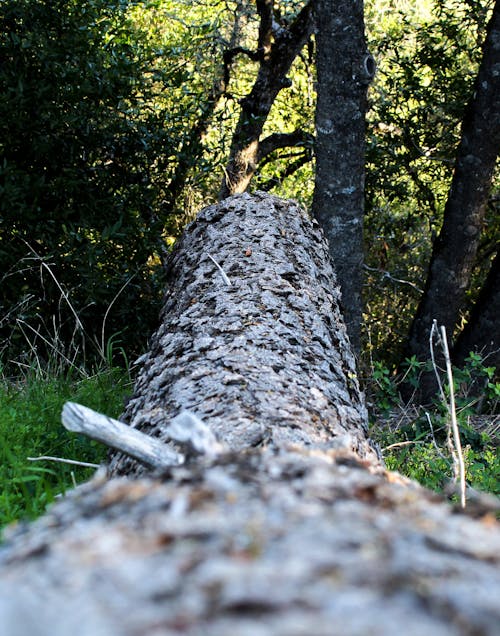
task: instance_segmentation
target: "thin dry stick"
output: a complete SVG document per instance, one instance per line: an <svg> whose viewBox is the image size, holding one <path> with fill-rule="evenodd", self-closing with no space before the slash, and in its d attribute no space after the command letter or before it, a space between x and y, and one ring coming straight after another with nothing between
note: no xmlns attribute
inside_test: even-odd
<svg viewBox="0 0 500 636"><path fill-rule="evenodd" d="M18 318L16 318L16 324L19 326L20 330L24 337L28 345L32 352L38 368L38 371L41 372L41 366L39 358L36 349L28 337L23 328L22 323L25 322ZM31 329L36 332L28 323L24 323Z"/></svg>
<svg viewBox="0 0 500 636"><path fill-rule="evenodd" d="M67 464L80 466L85 467L98 468L101 466L98 464L85 462L74 460L62 458L51 456L41 456L37 457L27 457L27 460L32 462L41 461L50 461Z"/></svg>
<svg viewBox="0 0 500 636"><path fill-rule="evenodd" d="M430 334L430 347L431 357L439 388L443 401L446 403L450 417L452 436L450 432L450 424L448 427L448 437L447 442L453 462L454 474L454 481L459 483L460 499L461 507L465 509L466 503L466 493L465 466L456 414L453 376L445 327L441 325L440 334L437 330L437 323L434 319ZM445 360L450 396L448 405L439 374L434 355L433 338L435 332L439 338Z"/></svg>
<svg viewBox="0 0 500 636"><path fill-rule="evenodd" d="M76 370L81 373L81 370L61 351L52 343L40 333L41 332L30 325L30 324L19 318L16 321L29 345L35 355L39 369L41 371L41 366L39 362L35 347L34 347L24 331L23 326L27 327L29 329L44 342L58 355L67 362L68 365Z"/></svg>
<svg viewBox="0 0 500 636"><path fill-rule="evenodd" d="M382 451L384 452L391 449L412 445L424 444L425 442L417 440L407 440L409 441L405 441L391 444L383 448Z"/></svg>
<svg viewBox="0 0 500 636"><path fill-rule="evenodd" d="M456 408L455 401L453 376L451 362L447 340L445 327L441 325L441 336L443 351L445 358L446 368L450 392L450 409L451 423L453 434L455 453L453 457L455 472L455 477L458 469L460 489L461 506L465 509L466 503L466 493L465 466L456 414Z"/></svg>
<svg viewBox="0 0 500 636"><path fill-rule="evenodd" d="M27 246L40 261L40 270L45 269L49 274L53 280L70 310L75 318L75 331L79 330L86 339L87 334L77 312L72 304L68 293L63 288L51 268L35 250L25 241ZM105 359L104 348L105 327L109 313L116 300L137 274L137 272L129 277L115 295L108 307L105 313L101 329L101 347L98 341L94 343L101 357ZM53 345L44 338L43 339L53 350L64 358L71 366L75 366Z"/></svg>
<svg viewBox="0 0 500 636"><path fill-rule="evenodd" d="M221 275L223 280L224 281L226 285L231 286L231 283L228 277L221 266L220 265L210 254L207 254L208 258L215 264Z"/></svg>
<svg viewBox="0 0 500 636"><path fill-rule="evenodd" d="M41 268L45 268L48 272L52 278L59 290L62 296L66 302L70 310L74 315L77 327L84 333L85 333L83 326L79 317L70 300L68 295L62 287L57 278L49 266L42 259L41 264Z"/></svg>

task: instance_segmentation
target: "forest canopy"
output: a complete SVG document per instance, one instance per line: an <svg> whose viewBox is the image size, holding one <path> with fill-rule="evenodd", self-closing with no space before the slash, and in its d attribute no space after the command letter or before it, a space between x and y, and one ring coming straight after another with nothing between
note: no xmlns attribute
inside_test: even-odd
<svg viewBox="0 0 500 636"><path fill-rule="evenodd" d="M263 64L265 5L272 5L270 51L282 34L293 34L299 45L266 117L259 122L260 148L247 188L296 199L310 210L315 182L316 43L314 30L295 33L309 3L283 0L279 2L162 0L139 2L112 0L4 0L0 12L0 242L2 364L28 356L34 346L47 359L56 351L69 359L90 362L122 348L128 358L142 352L156 324L164 285L162 266L176 237L201 206L218 199L237 134L239 121ZM434 0L422 1L370 0L365 7L367 45L377 69L369 87L367 116L362 355L392 365L404 358L409 331L426 284L433 247L441 230L464 119L482 59L482 48L494 3L489 0ZM498 170L489 192L479 240L455 335L463 329L493 269L499 237Z"/></svg>

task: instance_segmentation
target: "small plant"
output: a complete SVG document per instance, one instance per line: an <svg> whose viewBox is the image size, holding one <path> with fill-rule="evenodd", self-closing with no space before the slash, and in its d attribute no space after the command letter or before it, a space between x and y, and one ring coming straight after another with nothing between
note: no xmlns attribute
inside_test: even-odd
<svg viewBox="0 0 500 636"><path fill-rule="evenodd" d="M398 374L396 369L390 369L382 362L377 361L373 362L370 375L368 390L369 395L378 411L388 413L391 409L396 408L401 404L400 385L404 383L416 389L418 386L420 373L425 370L428 370L429 365L418 361L413 355L412 357L406 360L402 366L403 370L403 374Z"/></svg>
<svg viewBox="0 0 500 636"><path fill-rule="evenodd" d="M455 391L457 398L457 404L460 410L466 410L468 414L483 413L498 414L500 410L500 382L495 380L496 370L494 366L487 366L479 354L471 352L465 361L464 367L455 370Z"/></svg>
<svg viewBox="0 0 500 636"><path fill-rule="evenodd" d="M373 390L374 398L378 409L385 413L389 412L399 401L399 395L396 383L394 379L394 375L382 362L375 362L372 369Z"/></svg>
<svg viewBox="0 0 500 636"><path fill-rule="evenodd" d="M446 446L449 413L445 400L437 395L432 408L428 410L404 403L399 394L399 385L404 381L418 389L418 375L428 366L415 360L408 360L404 374L400 375L378 363L374 364L372 381L368 388L374 422L371 429L371 436L381 445L387 467L416 480L425 486L441 492L448 487L453 472L453 460ZM500 455L498 451L500 426L498 410L500 402L500 383L495 380L496 369L488 366L478 354L471 353L463 368L453 369L457 424L463 447L463 455L467 484L473 488L500 496ZM449 395L450 386L444 385L445 397Z"/></svg>

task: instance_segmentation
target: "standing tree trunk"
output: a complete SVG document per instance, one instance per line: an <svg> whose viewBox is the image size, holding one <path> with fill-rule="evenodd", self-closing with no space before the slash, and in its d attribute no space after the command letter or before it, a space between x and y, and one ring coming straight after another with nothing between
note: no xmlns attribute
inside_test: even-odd
<svg viewBox="0 0 500 636"><path fill-rule="evenodd" d="M178 417L175 436L167 421L187 406L202 418L193 448L211 453L168 467L132 479L101 474L69 494L33 525L11 527L0 550L0 622L2 636L175 636L291 635L400 636L402 628L412 636L445 636L478 634L496 636L500 619L500 530L492 514L497 502L472 506L469 513L484 517L480 522L455 513L435 495L385 470L366 434L366 414L354 371L354 362L339 313L328 249L321 234L297 205L264 195L242 195L205 210L187 230L171 258L162 327L156 335L124 417L133 426L162 439L184 440L191 433ZM102 416L88 417L110 433L127 429L131 439L151 438ZM110 472L146 472L135 463L115 455ZM148 464L163 454L157 439ZM219 436L219 446L211 442L208 427Z"/></svg>
<svg viewBox="0 0 500 636"><path fill-rule="evenodd" d="M486 365L495 366L500 373L500 250L494 259L487 277L479 296L472 310L467 323L457 339L453 352L453 362L461 367L471 351L477 352L484 356Z"/></svg>
<svg viewBox="0 0 500 636"><path fill-rule="evenodd" d="M332 0L318 0L316 4L317 39L317 70L318 80L316 118L316 176L313 211L329 241L331 254L342 292L342 309L351 341L355 350L359 352L362 315L363 214L364 210L365 150L365 120L367 87L374 75L375 65L367 50L365 39L363 0L354 0L346 4Z"/></svg>
<svg viewBox="0 0 500 636"><path fill-rule="evenodd" d="M214 115L228 88L235 56L234 51L239 49L240 41L242 37L242 15L244 8L242 4L237 4L234 13L234 19L228 44L228 48L224 51L222 63L215 71L212 86L204 100L200 105L201 114L190 130L186 134L186 138L183 144L182 152L178 154L176 167L171 180L166 189L164 205L170 210L175 209L190 174L205 150L204 139L210 126L213 122Z"/></svg>
<svg viewBox="0 0 500 636"><path fill-rule="evenodd" d="M483 55L473 93L464 118L451 187L445 209L442 229L434 245L426 285L410 331L407 349L407 356L415 355L421 362L429 358L429 333L433 320L446 327L447 333L451 336L459 319L474 264L497 156L500 148L500 4L496 2L491 16L483 49ZM424 380L422 388L424 401L432 396L435 385L433 376L429 375L428 381Z"/></svg>

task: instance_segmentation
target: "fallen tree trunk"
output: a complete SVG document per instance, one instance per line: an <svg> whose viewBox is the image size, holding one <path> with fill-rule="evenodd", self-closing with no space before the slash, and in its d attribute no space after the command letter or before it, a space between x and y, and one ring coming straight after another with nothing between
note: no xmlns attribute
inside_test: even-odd
<svg viewBox="0 0 500 636"><path fill-rule="evenodd" d="M163 429L171 417L185 408L194 412L233 450L259 446L282 447L286 442L310 446L335 446L351 450L360 456L376 458L376 453L367 435L367 416L357 381L355 363L339 308L339 292L329 259L327 248L317 224L310 221L298 205L262 193L254 196L238 195L203 210L180 239L168 269L169 285L165 299L161 326L152 341L149 353L144 358L134 394L121 418L133 427L152 436L164 439ZM115 456L111 463L111 474L128 474L142 472L142 468L126 456Z"/></svg>
<svg viewBox="0 0 500 636"><path fill-rule="evenodd" d="M386 471L366 432L366 413L356 380L354 362L338 311L338 297L322 236L296 205L263 195L240 195L202 212L180 242L170 263L171 285L167 293L161 327L155 337L122 420L133 427L123 444L121 424L71 404L65 408L65 421L76 430L85 429L109 442L137 459L115 452L108 468L64 498L36 523L10 528L0 552L0 618L2 636L204 635L213 636L402 634L418 635L497 634L500 617L500 532L491 507L468 507L473 520L417 485ZM143 443L144 432L164 442L167 450ZM131 471L136 479L116 475Z"/></svg>

